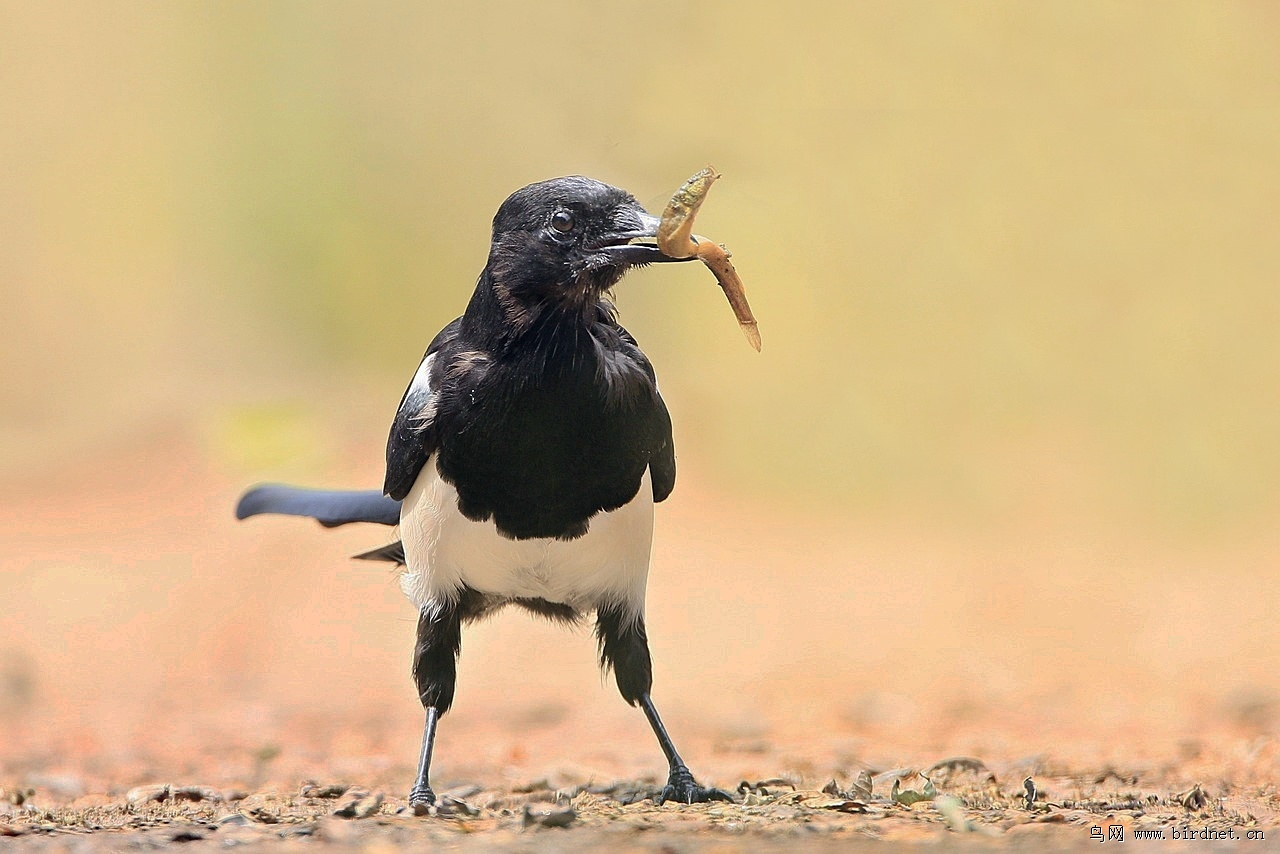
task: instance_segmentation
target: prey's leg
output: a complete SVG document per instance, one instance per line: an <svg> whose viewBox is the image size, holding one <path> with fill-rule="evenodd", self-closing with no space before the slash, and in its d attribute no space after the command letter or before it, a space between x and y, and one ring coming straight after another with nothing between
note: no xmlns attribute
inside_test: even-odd
<svg viewBox="0 0 1280 854"><path fill-rule="evenodd" d="M420 698L426 712L422 744L416 779L409 797L411 806L420 814L435 804L436 797L429 784L429 772L438 718L449 710L453 700L456 680L456 663L461 641L461 621L458 605L442 603L420 612L413 664L413 674Z"/></svg>
<svg viewBox="0 0 1280 854"><path fill-rule="evenodd" d="M700 787L678 753L651 700L652 674L651 659L642 616L618 608L601 607L597 615L597 632L602 667L613 669L619 690L626 703L641 706L669 763L669 780L657 799L658 804L671 800L689 804L714 800L732 801L732 797L721 789Z"/></svg>

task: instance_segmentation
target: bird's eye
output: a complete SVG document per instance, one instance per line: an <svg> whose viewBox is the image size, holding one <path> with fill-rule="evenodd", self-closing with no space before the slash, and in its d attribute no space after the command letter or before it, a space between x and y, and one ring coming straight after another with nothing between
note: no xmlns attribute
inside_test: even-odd
<svg viewBox="0 0 1280 854"><path fill-rule="evenodd" d="M570 212L563 210L559 210L553 216L551 220L551 224L554 229L561 233L567 233L573 230L574 224L574 218Z"/></svg>

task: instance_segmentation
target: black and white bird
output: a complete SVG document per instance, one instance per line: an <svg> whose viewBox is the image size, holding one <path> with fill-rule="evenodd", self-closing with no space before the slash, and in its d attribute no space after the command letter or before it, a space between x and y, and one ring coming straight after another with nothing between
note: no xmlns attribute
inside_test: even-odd
<svg viewBox="0 0 1280 854"><path fill-rule="evenodd" d="M631 267L676 259L663 255L653 242L659 222L626 191L577 175L533 184L510 195L495 215L488 260L464 313L436 335L405 392L389 434L383 491L323 491L276 485L253 487L239 501L237 518L272 513L313 517L327 527L366 521L399 526L399 541L360 556L403 564L402 589L420 611L412 671L426 715L419 766L409 800L421 812L436 802L428 774L438 718L451 708L462 625L512 604L555 620L574 622L594 612L602 668L613 670L622 698L643 710L669 763L669 779L657 799L690 803L730 797L721 790L699 786L676 750L651 699L652 671L644 615L655 506L672 492L676 474L671 422L650 363L631 335L618 323L607 293Z"/></svg>

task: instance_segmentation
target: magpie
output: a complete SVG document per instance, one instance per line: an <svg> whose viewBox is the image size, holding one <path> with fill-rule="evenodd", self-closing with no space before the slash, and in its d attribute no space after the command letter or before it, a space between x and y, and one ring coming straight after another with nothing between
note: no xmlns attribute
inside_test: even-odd
<svg viewBox="0 0 1280 854"><path fill-rule="evenodd" d="M399 526L399 540L356 557L399 563L403 591L419 610L412 673L426 717L411 805L422 814L435 804L429 773L438 721L453 702L462 626L510 604L567 624L593 613L601 667L612 672L624 701L643 710L668 763L670 776L655 800L690 803L732 799L725 791L699 785L671 741L651 698L652 668L643 612L656 504L670 496L676 477L672 424L649 359L618 321L609 293L630 268L672 260L653 243L659 223L628 192L585 177L571 175L529 185L507 197L494 218L489 256L465 311L433 338L400 403L389 433L383 490L325 491L266 484L247 490L237 506L237 518L269 513L311 517L330 527L359 521Z"/></svg>

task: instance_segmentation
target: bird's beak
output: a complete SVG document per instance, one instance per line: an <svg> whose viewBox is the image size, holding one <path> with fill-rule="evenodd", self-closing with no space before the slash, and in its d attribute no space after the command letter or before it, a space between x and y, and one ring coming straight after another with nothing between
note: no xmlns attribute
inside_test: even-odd
<svg viewBox="0 0 1280 854"><path fill-rule="evenodd" d="M676 258L663 254L656 246L656 236L661 219L636 206L627 210L618 225L618 230L609 235L597 245L597 251L606 255L611 263L619 266L662 262L685 261L691 258Z"/></svg>

